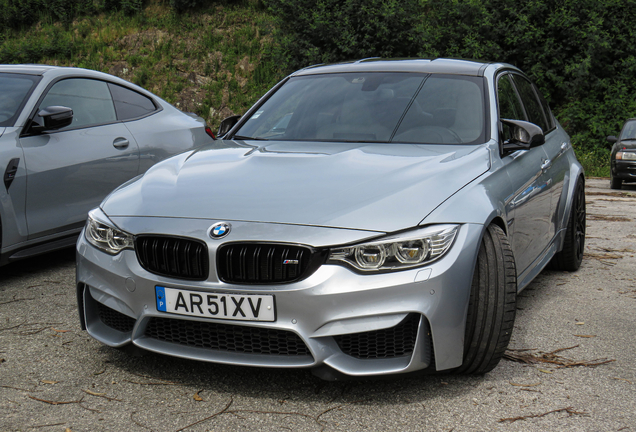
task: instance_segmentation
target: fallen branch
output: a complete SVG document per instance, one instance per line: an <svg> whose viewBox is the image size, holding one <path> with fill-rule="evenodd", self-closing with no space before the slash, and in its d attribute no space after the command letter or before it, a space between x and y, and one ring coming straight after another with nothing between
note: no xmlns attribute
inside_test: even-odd
<svg viewBox="0 0 636 432"><path fill-rule="evenodd" d="M509 418L503 418L498 420L498 422L509 422L511 423L520 420L524 420L532 418L537 418L542 417L548 415L552 413L563 412L567 412L569 417L573 415L579 415L588 416L588 413L582 412L574 411L573 407L567 407L563 408L557 409L540 414L536 414Z"/></svg>
<svg viewBox="0 0 636 432"><path fill-rule="evenodd" d="M28 397L34 400L53 405L77 404L81 407L89 411L96 412L100 413L100 411L96 409L92 409L83 405L83 398L80 399L75 401L51 401L38 398L28 395Z"/></svg>
<svg viewBox="0 0 636 432"><path fill-rule="evenodd" d="M110 401L117 401L121 402L122 401L121 399L113 398L109 397L102 393L99 393L93 392L89 390L82 390L86 393L93 396L101 397Z"/></svg>
<svg viewBox="0 0 636 432"><path fill-rule="evenodd" d="M612 221L619 222L629 222L632 220L628 218L623 216L607 215L588 215L588 220Z"/></svg>
<svg viewBox="0 0 636 432"><path fill-rule="evenodd" d="M130 417L131 421L140 427L151 431L154 430L136 421L133 417L133 415L137 413L136 410L135 412L131 412Z"/></svg>
<svg viewBox="0 0 636 432"><path fill-rule="evenodd" d="M54 424L47 424L41 425L29 426L29 428L39 428L48 427L57 426L65 424L66 423L58 423Z"/></svg>
<svg viewBox="0 0 636 432"><path fill-rule="evenodd" d="M579 361L566 358L556 354L563 351L572 349L577 347L580 345L576 345L571 347L562 348L546 353L539 351L537 353L527 352L530 351L537 351L535 350L507 350L502 357L507 360L527 364L547 363L556 365L557 369L574 367L579 366L594 367L609 363L616 361L615 359L607 359L605 358L586 361Z"/></svg>
<svg viewBox="0 0 636 432"><path fill-rule="evenodd" d="M167 382L165 383L147 383L139 382L128 380L124 380L124 381L129 383L141 385L158 386L164 385L166 386L175 385L179 385L176 383Z"/></svg>
<svg viewBox="0 0 636 432"><path fill-rule="evenodd" d="M634 384L631 381L624 378L614 377L611 378L615 380L620 380L628 382L630 384Z"/></svg>
<svg viewBox="0 0 636 432"><path fill-rule="evenodd" d="M198 424L199 424L206 421L218 416L228 411L229 407L231 406L233 402L233 398L231 397L230 396L230 400L227 404L222 410L218 411L210 416L193 423L186 426L182 428L177 430L176 432L179 432Z"/></svg>
<svg viewBox="0 0 636 432"><path fill-rule="evenodd" d="M541 382L539 382L531 384L522 384L516 383L509 381L510 384L514 386L521 387L533 387L537 386L541 384Z"/></svg>
<svg viewBox="0 0 636 432"><path fill-rule="evenodd" d="M346 406L361 401L357 401L332 407L323 411L316 416L298 412L280 411L251 410L247 409L243 409L229 410L234 400L231 398L227 405L221 410L216 412L210 416L206 417L179 429L175 432L180 432L191 427L204 422L210 420L223 414L231 414L236 416L242 418L239 414L243 413L258 414L270 414L274 415L297 416L308 418L313 420L324 429L324 421L319 420L321 416L329 412Z"/></svg>
<svg viewBox="0 0 636 432"><path fill-rule="evenodd" d="M82 400L70 401L51 401L38 398L28 395L28 397L34 400L46 403L52 405L60 405L78 403L78 404L82 402Z"/></svg>
<svg viewBox="0 0 636 432"><path fill-rule="evenodd" d="M3 305L15 302L23 301L28 300L33 300L36 298L19 298L21 299L16 299L0 303L0 305Z"/></svg>
<svg viewBox="0 0 636 432"><path fill-rule="evenodd" d="M2 331L14 329L19 327L25 324L26 322L26 321L22 323L11 327L0 328L0 331Z"/></svg>
<svg viewBox="0 0 636 432"><path fill-rule="evenodd" d="M30 392L34 390L20 388L16 387L14 387L6 385L0 385L1 388L7 388L21 391L25 391Z"/></svg>

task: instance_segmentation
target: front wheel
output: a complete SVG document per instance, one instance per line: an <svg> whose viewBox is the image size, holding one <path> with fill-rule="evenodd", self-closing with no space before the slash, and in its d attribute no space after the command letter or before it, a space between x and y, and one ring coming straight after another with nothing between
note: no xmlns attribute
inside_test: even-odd
<svg viewBox="0 0 636 432"><path fill-rule="evenodd" d="M485 232L478 254L477 262L472 281L464 341L464 357L462 366L456 372L470 374L482 374L490 371L499 363L509 343L513 329L516 312L516 302L517 286L515 262L511 247L505 234L499 226L490 225Z"/></svg>
<svg viewBox="0 0 636 432"><path fill-rule="evenodd" d="M610 188L613 189L621 189L622 187L622 180L620 179L615 178L613 174L610 169Z"/></svg>

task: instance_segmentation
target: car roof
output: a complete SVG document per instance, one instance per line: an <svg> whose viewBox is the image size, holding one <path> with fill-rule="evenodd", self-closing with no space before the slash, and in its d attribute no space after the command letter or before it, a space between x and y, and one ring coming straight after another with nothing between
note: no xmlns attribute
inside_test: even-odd
<svg viewBox="0 0 636 432"><path fill-rule="evenodd" d="M516 69L512 66L501 63L497 63L457 59L442 58L428 59L421 58L417 59L392 59L371 58L355 61L334 64L316 65L305 68L292 74L292 76L299 76L329 73L358 72L405 72L438 73L477 76L483 76L486 68L491 65Z"/></svg>
<svg viewBox="0 0 636 432"><path fill-rule="evenodd" d="M0 65L0 73L18 73L32 75L43 75L47 71L53 69L61 69L60 67L54 66L34 64L26 64L8 65Z"/></svg>

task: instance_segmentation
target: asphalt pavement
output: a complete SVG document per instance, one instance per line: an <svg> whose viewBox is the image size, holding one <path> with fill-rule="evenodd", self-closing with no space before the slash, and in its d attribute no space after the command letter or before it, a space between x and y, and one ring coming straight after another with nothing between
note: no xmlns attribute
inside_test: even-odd
<svg viewBox="0 0 636 432"><path fill-rule="evenodd" d="M443 375L325 383L306 370L276 370L215 365L152 354L137 356L104 346L80 330L75 297L74 250L68 250L0 267L0 432L9 431L291 431L636 431L636 186L628 186L620 191L609 190L609 179L588 179L586 192L588 216L585 258L579 272L544 271L520 294L515 329L506 360L484 377Z"/></svg>

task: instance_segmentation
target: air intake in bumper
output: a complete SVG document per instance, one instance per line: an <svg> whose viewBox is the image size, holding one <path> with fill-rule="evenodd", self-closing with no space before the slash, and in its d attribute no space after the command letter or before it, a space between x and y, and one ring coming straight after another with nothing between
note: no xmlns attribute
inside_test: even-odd
<svg viewBox="0 0 636 432"><path fill-rule="evenodd" d="M145 336L156 340L188 346L213 350L231 352L264 355L293 356L311 356L308 348L298 335L288 331L273 329L234 325L164 318L151 318L146 328Z"/></svg>
<svg viewBox="0 0 636 432"><path fill-rule="evenodd" d="M421 315L412 312L397 325L387 329L358 333L335 336L334 338L342 352L355 358L360 359L386 359L406 356L410 356L414 351Z"/></svg>
<svg viewBox="0 0 636 432"><path fill-rule="evenodd" d="M98 308L98 313L100 321L106 326L124 333L130 332L133 330L136 320L113 309L103 304L93 300Z"/></svg>

